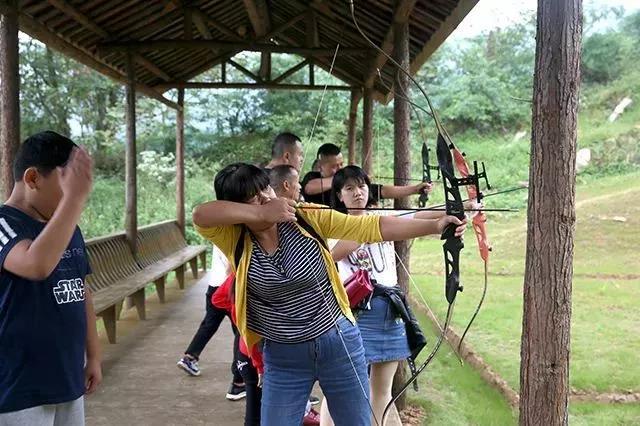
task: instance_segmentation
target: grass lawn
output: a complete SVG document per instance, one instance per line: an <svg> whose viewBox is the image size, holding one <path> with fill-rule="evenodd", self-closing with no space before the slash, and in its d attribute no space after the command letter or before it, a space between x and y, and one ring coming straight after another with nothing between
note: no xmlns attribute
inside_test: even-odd
<svg viewBox="0 0 640 426"><path fill-rule="evenodd" d="M577 227L574 266L572 332L571 387L581 390L603 392L640 391L640 368L637 361L640 350L640 312L637 305L640 300L640 265L636 248L640 240L640 207L634 202L640 195L640 185L634 183L640 175L636 174L608 178L578 187ZM526 222L524 215L490 217L489 234L495 247L490 262L489 291L481 311L466 341L515 389L519 388L520 343L522 318L522 291L525 262ZM412 397L415 402L428 409L427 424L511 424L518 421L505 402L468 367L460 367L447 345L443 347L422 379L424 383L419 396ZM412 252L412 272L424 296L441 320L446 312L442 266L441 241L434 239L423 239L415 243ZM465 290L458 296L453 322L454 329L461 333L478 303L483 283L482 264L477 253L475 238L469 233L461 260L461 272ZM640 420L640 405L612 405L577 403L570 406L571 424L638 424ZM617 215L627 221L613 220Z"/></svg>

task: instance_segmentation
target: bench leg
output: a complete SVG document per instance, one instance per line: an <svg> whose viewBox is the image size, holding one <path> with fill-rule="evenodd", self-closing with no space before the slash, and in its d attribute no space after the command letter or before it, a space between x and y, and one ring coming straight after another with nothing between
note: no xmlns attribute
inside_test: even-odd
<svg viewBox="0 0 640 426"><path fill-rule="evenodd" d="M191 270L193 275L194 279L197 279L198 277L198 261L197 257L195 257L189 261Z"/></svg>
<svg viewBox="0 0 640 426"><path fill-rule="evenodd" d="M160 303L165 303L165 288L166 276L163 276L154 281L155 286L156 290Z"/></svg>
<svg viewBox="0 0 640 426"><path fill-rule="evenodd" d="M114 344L116 343L116 305L112 305L100 314L102 317L105 329L108 339L109 343Z"/></svg>
<svg viewBox="0 0 640 426"><path fill-rule="evenodd" d="M202 264L202 268L206 273L207 269L206 252L206 251L201 253L200 254L200 263Z"/></svg>
<svg viewBox="0 0 640 426"><path fill-rule="evenodd" d="M175 269L176 278L180 289L184 289L185 273L185 267L186 266L182 265Z"/></svg>
<svg viewBox="0 0 640 426"><path fill-rule="evenodd" d="M124 307L124 300L121 300L121 301L117 303L115 307L116 318L118 321L121 317L122 312Z"/></svg>
<svg viewBox="0 0 640 426"><path fill-rule="evenodd" d="M135 303L133 299L133 296L127 296L123 304L124 309L128 310L135 306Z"/></svg>
<svg viewBox="0 0 640 426"><path fill-rule="evenodd" d="M138 315L140 320L146 320L145 301L145 288L142 288L135 293L131 297L137 310Z"/></svg>

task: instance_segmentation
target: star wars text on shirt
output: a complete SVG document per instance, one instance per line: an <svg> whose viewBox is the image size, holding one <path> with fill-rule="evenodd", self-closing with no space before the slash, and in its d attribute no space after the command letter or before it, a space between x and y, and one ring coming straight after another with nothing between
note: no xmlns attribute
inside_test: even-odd
<svg viewBox="0 0 640 426"><path fill-rule="evenodd" d="M76 279L64 280L60 280L53 288L53 292L57 303L60 304L84 301L85 297L84 283L81 278L74 278Z"/></svg>

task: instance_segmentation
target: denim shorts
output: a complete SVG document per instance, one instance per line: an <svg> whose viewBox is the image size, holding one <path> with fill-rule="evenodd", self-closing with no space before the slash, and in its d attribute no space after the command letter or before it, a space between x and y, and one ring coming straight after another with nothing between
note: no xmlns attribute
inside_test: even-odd
<svg viewBox="0 0 640 426"><path fill-rule="evenodd" d="M403 360L410 356L410 351L407 339L404 321L400 317L396 315L387 297L379 296L373 298L370 303L372 309L361 311L357 319L357 323L360 330L365 351L365 358L368 364Z"/></svg>

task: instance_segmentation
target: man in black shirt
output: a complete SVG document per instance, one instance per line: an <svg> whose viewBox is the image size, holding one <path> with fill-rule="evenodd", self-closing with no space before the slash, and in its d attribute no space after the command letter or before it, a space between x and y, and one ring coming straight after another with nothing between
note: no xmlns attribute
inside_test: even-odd
<svg viewBox="0 0 640 426"><path fill-rule="evenodd" d="M312 171L307 173L304 177L301 183L303 196L305 201L318 204L331 205L331 189L333 177L343 166L343 157L339 146L329 143L325 143L318 149L317 156L318 164L320 171ZM431 184L423 182L416 185L402 186L372 184L370 187L370 192L375 202L385 198L400 198L415 194L419 194L424 191L431 191Z"/></svg>

